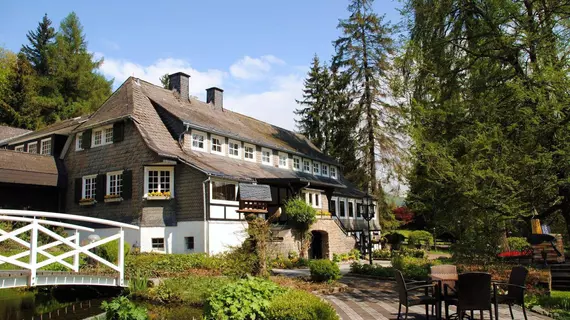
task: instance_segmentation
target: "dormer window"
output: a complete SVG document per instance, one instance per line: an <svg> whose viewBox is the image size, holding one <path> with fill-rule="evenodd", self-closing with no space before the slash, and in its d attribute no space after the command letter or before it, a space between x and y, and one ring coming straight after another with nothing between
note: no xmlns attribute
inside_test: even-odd
<svg viewBox="0 0 570 320"><path fill-rule="evenodd" d="M76 136L76 151L84 150L83 149L83 133L77 133Z"/></svg>
<svg viewBox="0 0 570 320"><path fill-rule="evenodd" d="M30 153L38 153L37 148L37 142L31 142L33 143L28 143L27 148L27 152Z"/></svg>
<svg viewBox="0 0 570 320"><path fill-rule="evenodd" d="M217 136L212 136L211 141L211 152L217 154L223 155L223 150L224 138Z"/></svg>
<svg viewBox="0 0 570 320"><path fill-rule="evenodd" d="M205 151L205 134L200 132L194 132L193 130L192 135L192 149L194 150Z"/></svg>
<svg viewBox="0 0 570 320"><path fill-rule="evenodd" d="M16 146L14 150L18 152L24 152L24 145L18 145L20 146Z"/></svg>
<svg viewBox="0 0 570 320"><path fill-rule="evenodd" d="M262 148L262 164L271 165L272 163L272 152L270 149Z"/></svg>
<svg viewBox="0 0 570 320"><path fill-rule="evenodd" d="M313 163L313 174L318 175L320 175L320 163L314 162Z"/></svg>
<svg viewBox="0 0 570 320"><path fill-rule="evenodd" d="M324 164L322 164L322 175L324 176L328 176L328 165Z"/></svg>
<svg viewBox="0 0 570 320"><path fill-rule="evenodd" d="M236 158L240 158L240 149L241 149L239 141L229 140L228 147L228 153L230 157Z"/></svg>
<svg viewBox="0 0 570 320"><path fill-rule="evenodd" d="M248 144L244 144L244 158L245 160L254 162L256 161L255 154L255 146L253 145Z"/></svg>
<svg viewBox="0 0 570 320"><path fill-rule="evenodd" d="M282 168L287 168L288 166L288 155L285 153L283 153L279 152L279 167Z"/></svg>
<svg viewBox="0 0 570 320"><path fill-rule="evenodd" d="M333 166L331 166L330 169L330 177L334 179L337 179L337 168Z"/></svg>
<svg viewBox="0 0 570 320"><path fill-rule="evenodd" d="M311 165L310 160L303 160L303 171L309 173L311 173Z"/></svg>
<svg viewBox="0 0 570 320"><path fill-rule="evenodd" d="M293 170L298 171L302 170L301 169L301 159L299 157L295 157L294 155L293 160Z"/></svg>
<svg viewBox="0 0 570 320"><path fill-rule="evenodd" d="M46 155L51 155L52 146L51 145L51 139L43 139L45 140L41 140L41 144L40 153Z"/></svg>

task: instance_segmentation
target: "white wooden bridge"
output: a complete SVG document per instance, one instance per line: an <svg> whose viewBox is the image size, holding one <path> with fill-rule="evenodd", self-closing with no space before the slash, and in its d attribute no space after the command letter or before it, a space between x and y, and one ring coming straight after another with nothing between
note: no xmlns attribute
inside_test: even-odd
<svg viewBox="0 0 570 320"><path fill-rule="evenodd" d="M10 231L0 229L0 245L5 241L11 240L24 247L25 251L7 257L0 250L0 265L6 263L22 268L19 270L8 270L0 271L0 288L29 287L48 285L90 285L113 286L126 286L124 274L124 229L132 229L139 230L138 226L103 219L74 215L48 212L0 209L0 221L21 222L23 226ZM57 220L75 221L93 223L103 225L107 228L117 228L117 233L84 245L80 244L80 232L94 233L95 229L69 223L65 223ZM80 253L112 269L116 273L100 275L96 274L82 273L79 268ZM118 259L117 264L106 260L90 250L118 239ZM69 272L60 272L42 271L38 269L53 264L59 264L69 269ZM66 246L69 250L56 256L46 250L61 245ZM50 230L46 226L64 227L70 236L64 237ZM46 235L51 242L44 244L38 244L38 236L40 232ZM18 236L29 232L29 242ZM42 261L38 261L38 254L47 258ZM63 259L74 257L71 264Z"/></svg>

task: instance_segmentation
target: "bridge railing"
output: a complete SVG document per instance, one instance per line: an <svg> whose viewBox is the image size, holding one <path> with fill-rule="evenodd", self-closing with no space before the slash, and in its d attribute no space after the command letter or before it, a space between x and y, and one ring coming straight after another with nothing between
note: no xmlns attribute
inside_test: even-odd
<svg viewBox="0 0 570 320"><path fill-rule="evenodd" d="M29 286L36 286L37 270L51 264L57 263L78 273L79 271L80 254L83 254L118 272L118 284L124 287L124 240L125 234L124 229L130 229L139 230L138 226L97 218L66 214L36 211L0 209L0 221L22 222L25 226L9 231L0 229L0 243L11 240L26 248L28 250L9 256L0 255L0 264L8 263L30 271ZM113 228L119 228L117 233L84 245L80 244L80 231L94 233L95 229L79 225L46 219L54 219L70 221L78 221L98 224ZM110 262L91 251L89 251L114 240L118 240L118 259L117 264ZM72 235L67 237L61 236L44 226L53 226L62 227L71 231ZM45 250L61 245L67 246L70 250L56 256ZM38 240L40 232L46 235L51 242L39 245ZM29 242L18 236L30 232ZM73 264L63 260L73 256ZM38 261L38 254L47 258L42 261ZM29 257L28 262L20 261L27 256Z"/></svg>

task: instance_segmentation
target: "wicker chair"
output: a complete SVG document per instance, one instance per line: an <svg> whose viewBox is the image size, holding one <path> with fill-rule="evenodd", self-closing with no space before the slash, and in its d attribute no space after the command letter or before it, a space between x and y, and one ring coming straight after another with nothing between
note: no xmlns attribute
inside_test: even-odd
<svg viewBox="0 0 570 320"><path fill-rule="evenodd" d="M494 293L495 291L496 304L508 304L510 313L512 320L514 317L512 310L512 304L520 305L523 311L524 319L527 320L526 310L524 304L524 299L526 278L528 274L528 270L521 266L512 268L509 279L508 283L496 282L493 283ZM497 294L498 287L503 287L507 289L507 294ZM496 307L495 315L498 320L498 312Z"/></svg>
<svg viewBox="0 0 570 320"><path fill-rule="evenodd" d="M454 292L456 280L440 280L442 300L445 308L445 318L448 319L449 317L449 305L457 305L457 297ZM456 266L454 265L438 265L436 266L432 266L430 270L432 278L437 279L445 279L452 278L457 279L458 276Z"/></svg>
<svg viewBox="0 0 570 320"><path fill-rule="evenodd" d="M430 282L422 281L414 281L406 283L401 272L399 270L395 270L395 275L399 297L398 319L400 319L401 314L402 304L406 307L404 320L408 318L408 310L410 306L421 305L425 305L426 318L429 318L429 305L437 307L438 302L436 297L430 296L429 292L433 290L434 284ZM425 289L424 295L419 295L419 296L410 294L411 291L419 290L420 289ZM408 285L413 285L412 287L408 288Z"/></svg>
<svg viewBox="0 0 570 320"><path fill-rule="evenodd" d="M471 311L471 319L473 319L473 311L480 310L481 319L483 319L483 311L489 311L490 319L493 320L491 292L491 275L487 273L472 272L474 273L465 273L459 275L455 291L457 295L457 309L458 319L463 319L464 313L467 311Z"/></svg>

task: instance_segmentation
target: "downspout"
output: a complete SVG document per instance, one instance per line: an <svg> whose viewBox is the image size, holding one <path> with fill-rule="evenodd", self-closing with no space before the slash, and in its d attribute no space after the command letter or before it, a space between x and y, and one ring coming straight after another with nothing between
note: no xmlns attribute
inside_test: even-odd
<svg viewBox="0 0 570 320"><path fill-rule="evenodd" d="M208 209L206 193L206 185L211 181L210 177L209 175L207 179L203 181L203 199L204 221L204 230L203 228L204 236L204 241L203 241L205 253L209 254L209 243L208 239L209 233L209 226L207 217Z"/></svg>

